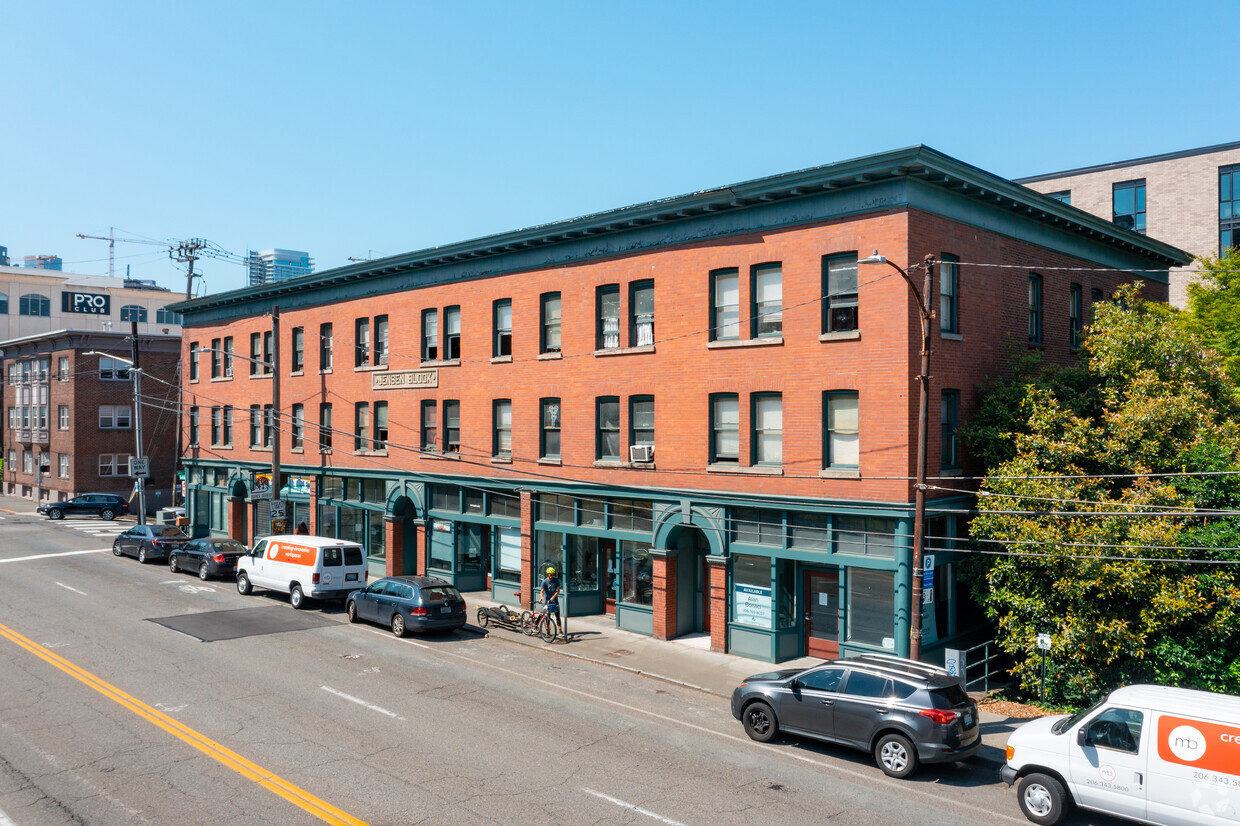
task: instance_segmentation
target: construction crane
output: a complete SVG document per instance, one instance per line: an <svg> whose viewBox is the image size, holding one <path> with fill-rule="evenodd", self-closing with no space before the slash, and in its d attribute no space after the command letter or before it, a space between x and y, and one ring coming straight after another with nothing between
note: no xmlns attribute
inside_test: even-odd
<svg viewBox="0 0 1240 826"><path fill-rule="evenodd" d="M110 236L98 236L78 234L78 238L109 241L109 276L114 278L114 251L116 242L144 244L162 247L168 251L170 259L179 263L188 263L187 284L185 296L187 300L193 298L194 263L201 257L205 256L232 263L245 264L243 258L220 247L212 242L202 239L190 239L182 241L156 241L132 238L117 238L114 233L114 228L110 228Z"/></svg>
<svg viewBox="0 0 1240 826"><path fill-rule="evenodd" d="M134 243L151 245L169 248L173 245L168 242L152 241L143 239L123 238L116 238L114 234L114 228L110 227L110 231L109 236L97 236L82 234L76 236L83 239L104 240L109 241L109 269L108 273L109 277L114 277L115 243L119 241L126 243Z"/></svg>

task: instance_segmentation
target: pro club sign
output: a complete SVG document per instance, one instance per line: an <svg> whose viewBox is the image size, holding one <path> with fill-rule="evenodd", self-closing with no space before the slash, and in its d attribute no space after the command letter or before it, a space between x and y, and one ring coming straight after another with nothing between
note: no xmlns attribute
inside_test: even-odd
<svg viewBox="0 0 1240 826"><path fill-rule="evenodd" d="M106 294L95 294L67 291L62 291L62 312L67 313L110 315L110 296Z"/></svg>

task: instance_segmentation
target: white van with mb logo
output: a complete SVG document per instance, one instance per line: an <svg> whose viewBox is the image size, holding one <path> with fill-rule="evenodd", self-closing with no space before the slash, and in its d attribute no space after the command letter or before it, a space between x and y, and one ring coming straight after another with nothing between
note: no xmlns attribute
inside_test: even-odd
<svg viewBox="0 0 1240 826"><path fill-rule="evenodd" d="M1192 826L1240 823L1240 697L1173 687L1138 685L1116 689L1097 705L1076 715L1041 718L1021 726L1007 741L1007 764L1000 772L1007 785L1017 784L1019 806L1029 820L1047 826L1060 823L1074 805L1144 823Z"/></svg>
<svg viewBox="0 0 1240 826"><path fill-rule="evenodd" d="M366 587L367 569L364 549L358 544L332 538L301 535L275 535L261 540L245 555L237 559L236 582L239 593L248 595L255 586L289 594L291 605L298 609L305 607L307 599L345 599L350 592Z"/></svg>

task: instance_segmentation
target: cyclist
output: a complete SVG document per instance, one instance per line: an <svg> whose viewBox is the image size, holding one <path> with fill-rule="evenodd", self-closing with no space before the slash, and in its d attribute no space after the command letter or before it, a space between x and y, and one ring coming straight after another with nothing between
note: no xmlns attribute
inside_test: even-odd
<svg viewBox="0 0 1240 826"><path fill-rule="evenodd" d="M545 606L545 610L550 620L554 621L557 636L561 632L561 621L558 600L561 589L561 583L554 567L546 567L546 576L541 585L541 593Z"/></svg>

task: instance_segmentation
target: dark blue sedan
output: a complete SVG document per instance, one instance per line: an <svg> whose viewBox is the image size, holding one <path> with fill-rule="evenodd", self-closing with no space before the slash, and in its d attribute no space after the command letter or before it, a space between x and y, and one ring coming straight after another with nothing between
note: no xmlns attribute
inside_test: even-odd
<svg viewBox="0 0 1240 826"><path fill-rule="evenodd" d="M460 592L447 581L434 576L393 576L377 580L364 589L352 592L346 599L346 611L350 622L365 620L389 626L396 637L404 637L408 631L453 630L463 627L466 621L466 604Z"/></svg>

